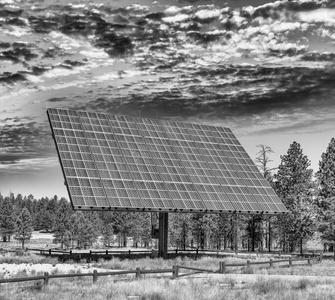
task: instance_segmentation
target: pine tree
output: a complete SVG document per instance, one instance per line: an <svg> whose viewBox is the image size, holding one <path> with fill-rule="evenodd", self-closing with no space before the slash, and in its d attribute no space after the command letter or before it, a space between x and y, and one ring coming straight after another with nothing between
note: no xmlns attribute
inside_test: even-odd
<svg viewBox="0 0 335 300"><path fill-rule="evenodd" d="M103 226L103 223L98 214L99 213L92 211L94 212L85 212L85 218L92 224L93 228L93 236L91 240L93 241L97 240L100 235L101 235Z"/></svg>
<svg viewBox="0 0 335 300"><path fill-rule="evenodd" d="M335 204L335 138L332 138L327 148L325 153L323 153L320 161L319 162L319 169L316 175L318 180L319 190L318 188L319 195L318 199L319 213L319 230L321 233L321 237L325 244L329 244L333 248L335 256L335 249L334 245L335 239L335 210L334 212Z"/></svg>
<svg viewBox="0 0 335 300"><path fill-rule="evenodd" d="M143 241L145 245L148 245L151 238L150 216L149 213L145 212L135 212L137 213L133 213L132 226L130 232L130 234L133 239L133 246L137 248L138 247L138 243L143 243Z"/></svg>
<svg viewBox="0 0 335 300"><path fill-rule="evenodd" d="M54 236L54 243L60 243L61 245L62 250L64 245L64 244L68 243L69 232L70 228L70 222L69 224L70 214L69 206L67 202L68 201L60 201L59 206L57 210L54 227L53 226Z"/></svg>
<svg viewBox="0 0 335 300"><path fill-rule="evenodd" d="M95 240L96 240L96 236L93 224L86 218L83 212L79 211L78 211L70 216L70 229L71 237L75 240L77 241L77 247L79 248L83 247L85 248L88 246L92 245Z"/></svg>
<svg viewBox="0 0 335 300"><path fill-rule="evenodd" d="M114 240L114 229L112 224L110 223L108 224L102 228L102 238L103 242L106 247L110 247Z"/></svg>
<svg viewBox="0 0 335 300"><path fill-rule="evenodd" d="M303 154L300 144L294 141L290 146L286 155L281 156L281 163L275 176L275 188L278 195L282 200L289 212L279 220L279 225L282 230L282 239L285 246L289 245L290 252L294 250L298 240L300 243L300 252L302 253L303 240L311 236L313 233L316 217L315 210L313 203L313 191L314 185L312 179L313 172L310 168L310 162L307 156Z"/></svg>
<svg viewBox="0 0 335 300"><path fill-rule="evenodd" d="M189 245L191 232L191 225L190 221L191 219L191 215L189 214L180 214L176 213L178 214L170 214L169 229L170 232L169 237L170 243L177 248L184 250L186 250L186 247Z"/></svg>
<svg viewBox="0 0 335 300"><path fill-rule="evenodd" d="M9 198L4 198L6 199L0 200L0 234L2 237L4 242L8 241L9 243L10 239L10 236L14 233L15 229L15 222L16 218L13 205Z"/></svg>
<svg viewBox="0 0 335 300"><path fill-rule="evenodd" d="M324 243L332 246L333 247L334 255L334 260L335 258L335 249L334 244L335 246L335 197L333 198L327 198L323 200L324 202L324 206L328 208L326 209L322 209L320 214L321 216L319 220L319 230L321 233L321 237Z"/></svg>
<svg viewBox="0 0 335 300"><path fill-rule="evenodd" d="M255 215L250 219L248 223L247 230L249 234L249 238L251 238L251 248L253 252L255 249L255 244L258 243L260 244L261 248L263 248L263 240L265 235L266 242L268 245L268 249L270 253L271 249L271 243L272 235L271 224L272 220L270 215L266 218L264 215ZM269 163L272 162L269 155L275 152L270 147L263 144L256 145L260 149L256 155L255 163L256 163L263 175L265 179L267 179L270 184L273 184L273 177L272 172L277 168L270 168ZM267 231L267 235L263 233ZM263 228L266 227L266 230ZM257 239L257 241L254 240Z"/></svg>
<svg viewBox="0 0 335 300"><path fill-rule="evenodd" d="M21 241L22 243L22 249L24 249L24 245L25 241L30 239L33 231L32 222L31 216L27 208L24 208L16 220L15 233L15 234L14 238Z"/></svg>
<svg viewBox="0 0 335 300"><path fill-rule="evenodd" d="M316 175L318 179L319 183L319 195L324 198L335 197L335 138L332 138L329 144L325 153L322 153L321 161L319 161L319 169Z"/></svg>
<svg viewBox="0 0 335 300"><path fill-rule="evenodd" d="M119 237L119 244L121 247L121 239L123 242L123 246L127 248L127 238L131 233L132 229L134 225L134 214L127 212L120 212L116 214L114 214L114 221L116 233Z"/></svg>

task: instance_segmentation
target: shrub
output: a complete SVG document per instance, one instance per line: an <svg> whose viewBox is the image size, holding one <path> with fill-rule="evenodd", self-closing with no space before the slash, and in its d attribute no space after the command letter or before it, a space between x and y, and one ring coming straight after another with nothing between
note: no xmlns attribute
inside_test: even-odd
<svg viewBox="0 0 335 300"><path fill-rule="evenodd" d="M254 284L252 288L257 294L264 295L270 293L277 293L279 294L290 288L286 282L277 278L272 278L270 279L263 279L257 280Z"/></svg>
<svg viewBox="0 0 335 300"><path fill-rule="evenodd" d="M164 300L166 299L161 293L155 292L151 292L153 293L150 293L146 295L142 295L140 298L140 300Z"/></svg>

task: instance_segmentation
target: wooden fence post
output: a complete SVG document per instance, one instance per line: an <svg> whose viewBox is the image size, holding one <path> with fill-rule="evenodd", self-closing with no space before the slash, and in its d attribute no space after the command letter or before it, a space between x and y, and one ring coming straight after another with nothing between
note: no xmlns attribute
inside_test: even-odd
<svg viewBox="0 0 335 300"><path fill-rule="evenodd" d="M309 267L311 264L311 260L312 259L308 258L308 263Z"/></svg>
<svg viewBox="0 0 335 300"><path fill-rule="evenodd" d="M128 251L129 257L130 259L131 256L131 250Z"/></svg>
<svg viewBox="0 0 335 300"><path fill-rule="evenodd" d="M177 255L178 253L178 249L176 247L175 252Z"/></svg>
<svg viewBox="0 0 335 300"><path fill-rule="evenodd" d="M226 267L225 262L220 262L219 267L219 273L221 274L225 274L226 272Z"/></svg>
<svg viewBox="0 0 335 300"><path fill-rule="evenodd" d="M273 266L273 259L270 259L270 268L274 267Z"/></svg>
<svg viewBox="0 0 335 300"><path fill-rule="evenodd" d="M49 281L49 273L48 272L44 272L44 285L48 285Z"/></svg>
<svg viewBox="0 0 335 300"><path fill-rule="evenodd" d="M177 278L179 274L179 266L178 265L174 265L173 268L173 278Z"/></svg>
<svg viewBox="0 0 335 300"><path fill-rule="evenodd" d="M136 278L139 278L140 276L140 269L138 266L136 269Z"/></svg>
<svg viewBox="0 0 335 300"><path fill-rule="evenodd" d="M290 257L289 260L289 265L291 268L292 264L292 257Z"/></svg>
<svg viewBox="0 0 335 300"><path fill-rule="evenodd" d="M49 249L49 254L51 257L51 249Z"/></svg>
<svg viewBox="0 0 335 300"><path fill-rule="evenodd" d="M247 268L250 268L250 260L247 260Z"/></svg>
<svg viewBox="0 0 335 300"><path fill-rule="evenodd" d="M93 270L93 282L94 284L97 280L98 278L98 275L97 270Z"/></svg>
<svg viewBox="0 0 335 300"><path fill-rule="evenodd" d="M106 250L106 255L108 255L108 250Z"/></svg>

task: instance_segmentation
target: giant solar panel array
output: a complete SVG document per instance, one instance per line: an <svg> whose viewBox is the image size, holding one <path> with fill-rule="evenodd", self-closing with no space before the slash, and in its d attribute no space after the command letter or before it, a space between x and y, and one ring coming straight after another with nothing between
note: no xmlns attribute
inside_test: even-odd
<svg viewBox="0 0 335 300"><path fill-rule="evenodd" d="M75 209L95 209L165 211L193 211L255 213L286 213L285 207L229 128L133 117L129 116L113 115L51 108L47 111L70 198Z"/></svg>

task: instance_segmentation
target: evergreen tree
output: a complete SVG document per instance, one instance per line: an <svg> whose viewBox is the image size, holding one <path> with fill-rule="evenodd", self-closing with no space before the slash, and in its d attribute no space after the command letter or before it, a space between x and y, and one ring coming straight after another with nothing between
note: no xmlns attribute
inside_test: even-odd
<svg viewBox="0 0 335 300"><path fill-rule="evenodd" d="M191 235L191 215L189 214L180 214L176 213L178 214L170 214L169 228L170 232L169 237L171 245L172 245L177 248L184 250L186 250L186 248L189 244Z"/></svg>
<svg viewBox="0 0 335 300"><path fill-rule="evenodd" d="M251 241L251 250L254 251L255 249L255 245L259 244L261 249L259 250L263 250L263 245L264 235L268 246L269 253L271 250L271 237L272 233L271 226L271 216L266 217L263 215L254 215L248 222L247 231L248 237ZM270 159L270 154L275 153L270 147L263 144L260 144L256 146L260 149L256 155L255 163L259 168L263 175L265 179L267 179L270 184L273 184L273 177L272 172L277 168L270 168L269 163L274 161ZM263 233L267 231L267 235Z"/></svg>
<svg viewBox="0 0 335 300"><path fill-rule="evenodd" d="M203 249L210 248L210 244L211 238L213 232L214 224L213 216L208 214L201 213L191 214L191 226L192 234L196 243L197 243L197 248Z"/></svg>
<svg viewBox="0 0 335 300"><path fill-rule="evenodd" d="M297 240L300 244L300 252L302 253L303 240L311 236L313 233L316 217L315 210L313 203L313 194L314 184L312 180L313 170L309 169L310 161L306 155L304 155L299 143L294 142L290 146L286 155L281 156L281 163L275 176L275 188L278 195L282 200L289 212L278 220L279 224L282 230L282 240L285 248L294 252Z"/></svg>
<svg viewBox="0 0 335 300"><path fill-rule="evenodd" d="M69 228L71 240L71 247L74 248L74 242L78 240L79 233L79 229L80 229L78 224L79 220L78 215L77 213L74 213L70 216L69 221Z"/></svg>
<svg viewBox="0 0 335 300"><path fill-rule="evenodd" d="M27 208L24 208L16 220L15 233L15 234L14 238L21 241L22 243L22 249L24 249L24 245L25 241L30 239L33 231L32 222L31 216Z"/></svg>
<svg viewBox="0 0 335 300"><path fill-rule="evenodd" d="M114 240L114 229L112 224L110 223L108 224L102 228L102 239L103 243L106 247L110 247Z"/></svg>
<svg viewBox="0 0 335 300"><path fill-rule="evenodd" d="M6 199L0 200L0 234L2 237L4 242L8 241L9 243L11 235L14 233L15 229L15 220L16 218L14 210L12 203L8 197L4 198Z"/></svg>
<svg viewBox="0 0 335 300"><path fill-rule="evenodd" d="M93 228L93 235L91 239L92 242L98 239L98 238L101 234L102 233L103 223L97 212L93 212L86 212L85 214L85 218L92 224Z"/></svg>
<svg viewBox="0 0 335 300"><path fill-rule="evenodd" d="M134 215L133 213L125 212L120 212L116 214L114 214L114 221L116 233L119 237L119 244L121 247L121 241L123 241L123 243L122 243L124 247L127 247L127 237L131 234L134 224Z"/></svg>
<svg viewBox="0 0 335 300"><path fill-rule="evenodd" d="M319 230L322 234L321 236L324 243L330 245L335 252L334 241L335 243L335 212L334 210L335 206L334 201L335 203L335 138L332 138L327 148L325 153L322 154L321 161L319 161L319 169L316 175L318 182L318 188L319 195L318 199L319 213Z"/></svg>
<svg viewBox="0 0 335 300"><path fill-rule="evenodd" d="M321 209L321 213L320 214L321 216L319 226L319 230L321 233L321 237L324 243L325 243L332 246L333 247L334 255L334 260L335 258L335 246L334 248L335 242L335 197L333 198L329 198L323 199L324 206L328 209Z"/></svg>
<svg viewBox="0 0 335 300"><path fill-rule="evenodd" d="M69 205L68 205L67 201L60 201L59 206L57 210L54 227L53 226L54 236L54 243L60 243L61 245L62 250L64 246L64 244L68 244L70 225L69 221L70 217Z"/></svg>
<svg viewBox="0 0 335 300"><path fill-rule="evenodd" d="M335 197L335 138L332 138L327 148L325 153L322 153L321 161L319 161L319 169L316 175L318 179L319 187L319 195L324 198L328 198Z"/></svg>
<svg viewBox="0 0 335 300"><path fill-rule="evenodd" d="M133 214L132 227L130 231L130 235L132 236L133 240L133 246L137 248L138 247L138 243L144 243L147 247L151 238L150 216L149 213L145 212L137 212Z"/></svg>
<svg viewBox="0 0 335 300"><path fill-rule="evenodd" d="M79 211L78 211L70 216L70 232L73 239L73 241L77 240L77 247L80 248L84 247L85 248L88 246L92 245L93 243L96 239L96 237L93 224L86 218L83 212Z"/></svg>

